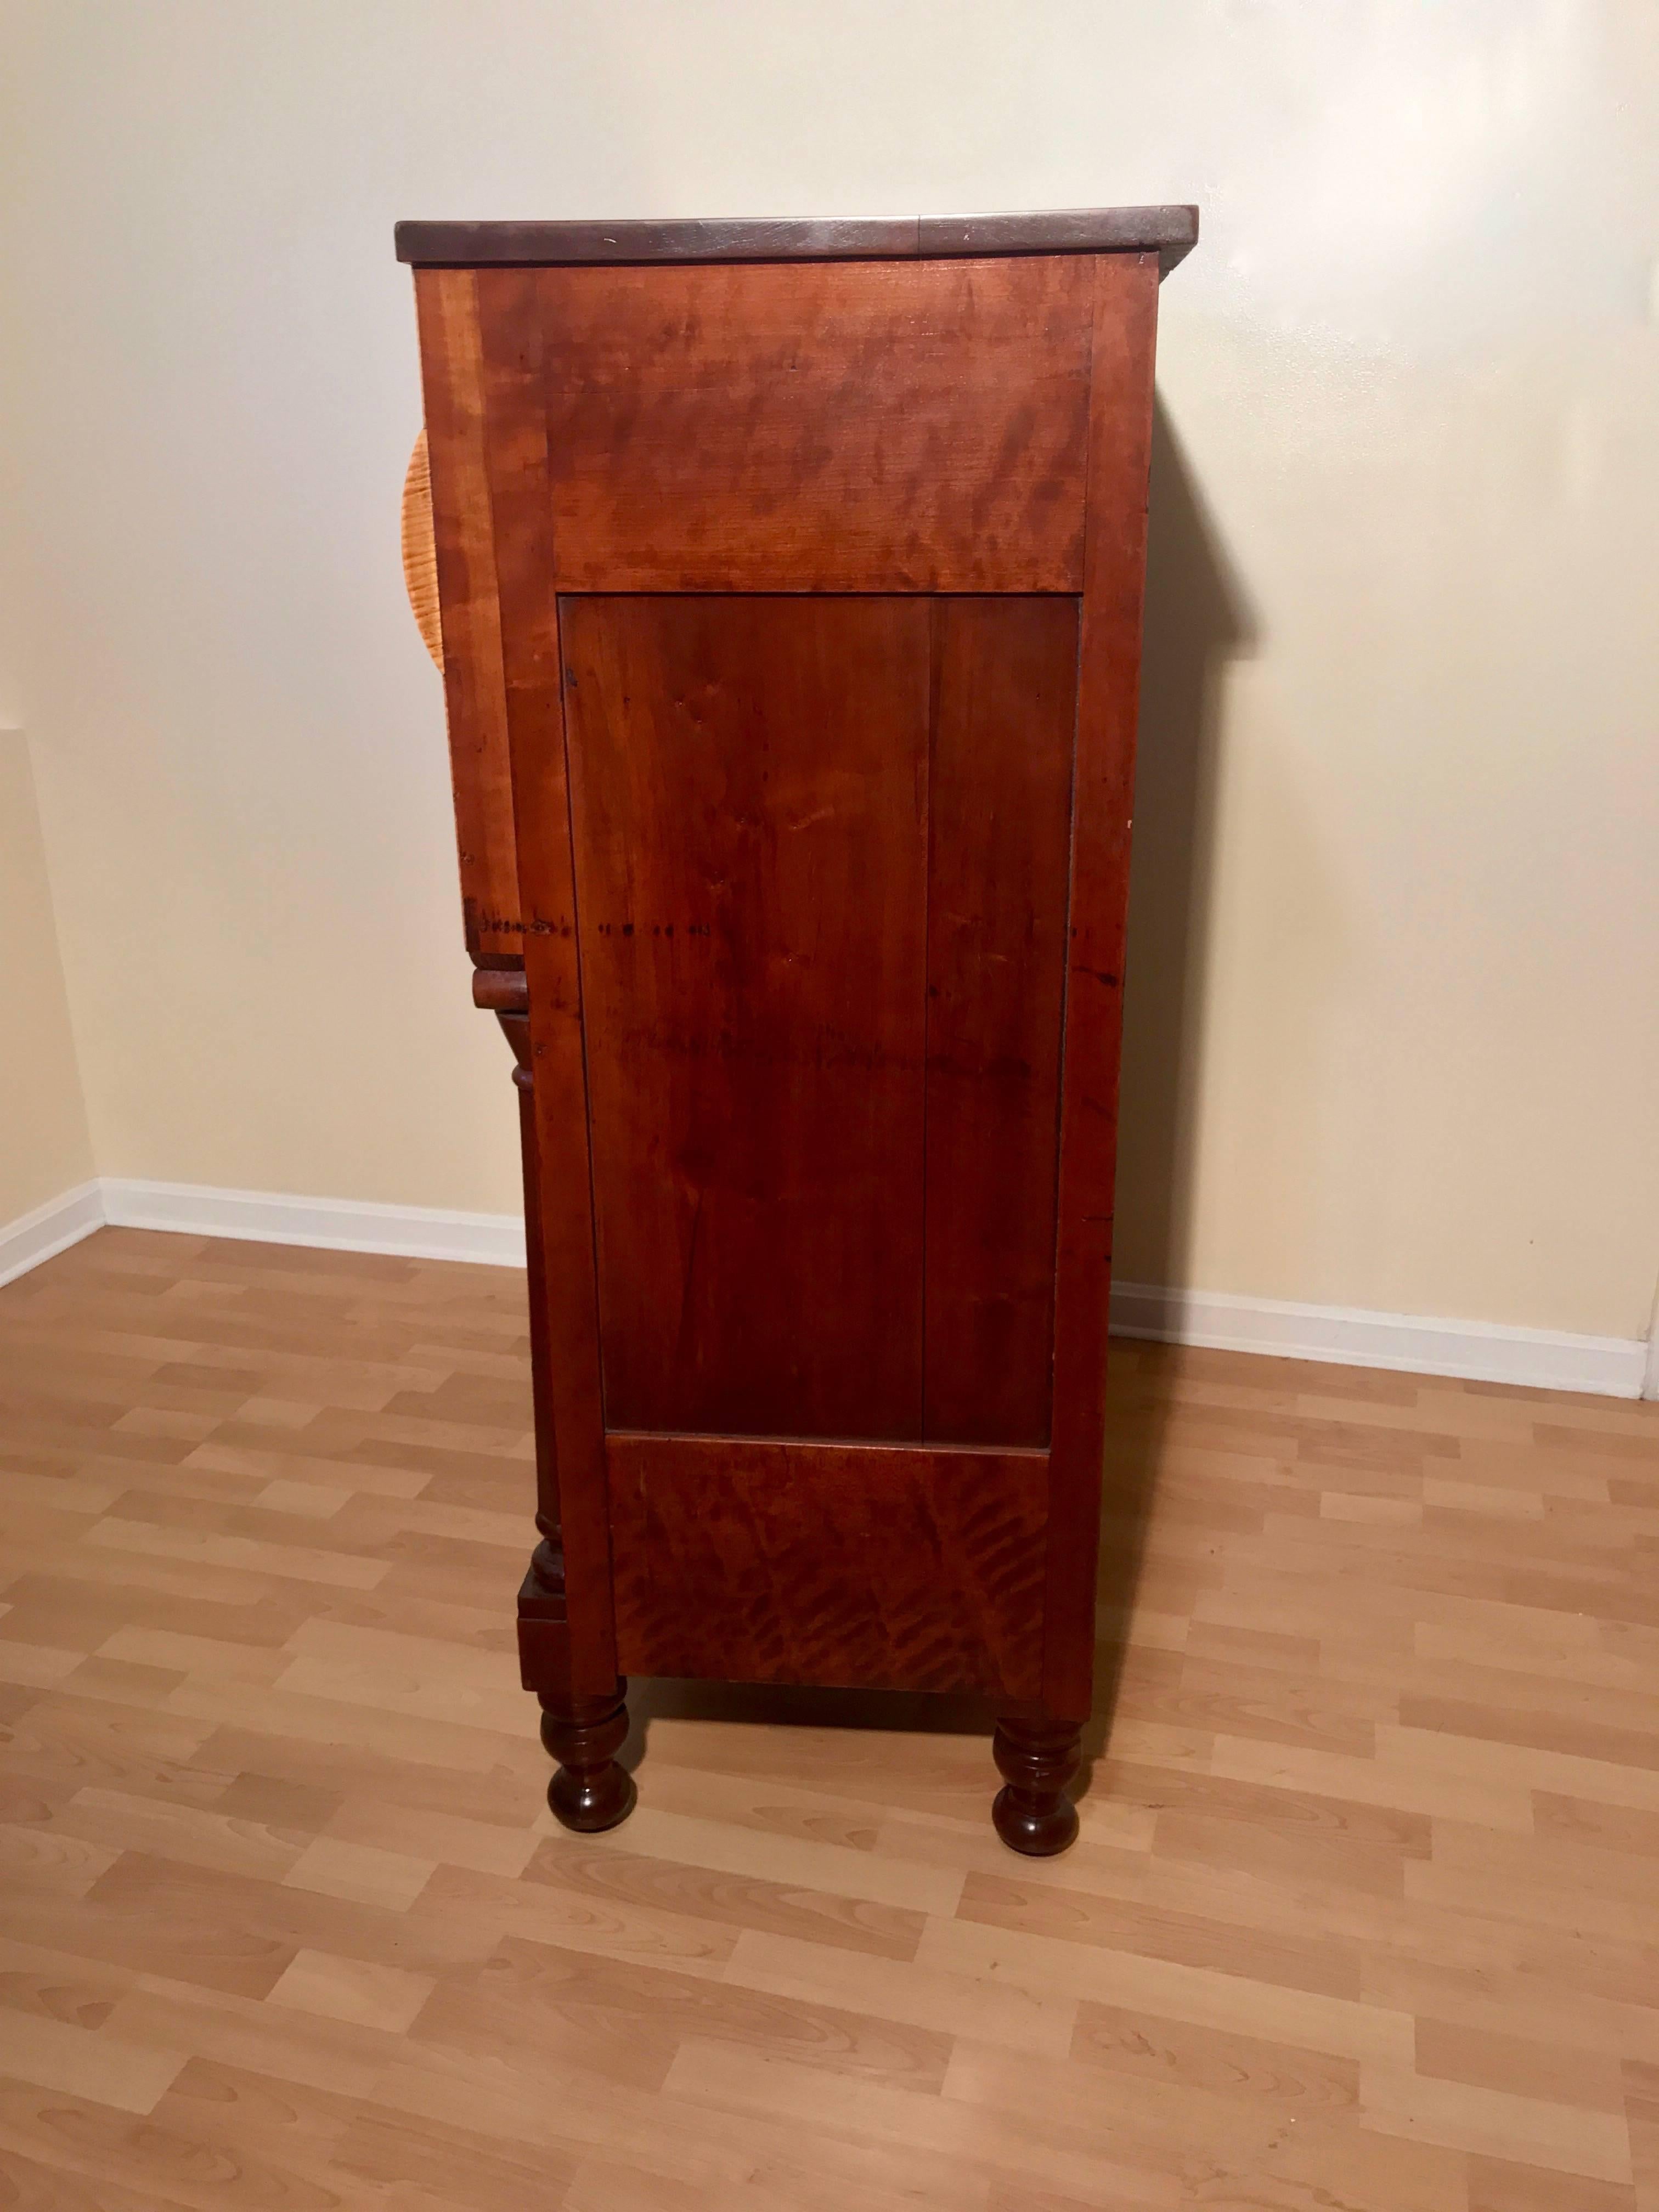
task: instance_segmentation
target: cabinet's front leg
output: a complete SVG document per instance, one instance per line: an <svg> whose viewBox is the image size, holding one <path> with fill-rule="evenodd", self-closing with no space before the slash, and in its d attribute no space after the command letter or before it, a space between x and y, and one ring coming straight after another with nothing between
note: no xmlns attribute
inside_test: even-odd
<svg viewBox="0 0 1659 2212"><path fill-rule="evenodd" d="M558 1765L548 1792L549 1807L564 1826L583 1833L601 1831L618 1826L633 1808L636 1796L635 1781L614 1757L628 1735L629 1719L625 1703L626 1680L619 1679L615 1692L607 1698L542 1692L541 1741Z"/></svg>
<svg viewBox="0 0 1659 2212"><path fill-rule="evenodd" d="M519 1641L523 1685L537 1695L543 1709L541 1741L558 1765L548 1790L549 1807L565 1826L587 1833L615 1826L631 1812L636 1794L632 1778L614 1759L628 1732L624 1681L619 1679L612 1693L593 1696L573 1692L556 1447L550 1409L538 1146L533 1102L527 991L521 970L476 970L474 1001L495 1012L516 1058L514 1077L519 1092L525 1193L533 1415L537 1452L537 1528L540 1535L519 1595Z"/></svg>
<svg viewBox="0 0 1659 2212"><path fill-rule="evenodd" d="M997 1833L1009 1847L1026 1856L1053 1856L1066 1849L1079 1835L1079 1815L1065 1788L1080 1765L1080 1726L1041 1716L1006 1717L997 1724L993 1747L995 1762L1006 1782L993 1804L993 1820Z"/></svg>

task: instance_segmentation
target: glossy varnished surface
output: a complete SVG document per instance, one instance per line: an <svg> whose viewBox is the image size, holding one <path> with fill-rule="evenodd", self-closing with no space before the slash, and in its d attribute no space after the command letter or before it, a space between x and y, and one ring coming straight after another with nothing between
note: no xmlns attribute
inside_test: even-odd
<svg viewBox="0 0 1659 2212"><path fill-rule="evenodd" d="M1109 1743L1090 1729L1080 1842L1064 1860L1016 1862L987 1826L988 1735L923 1723L947 1707L690 1698L648 1686L641 1808L609 1838L558 1832L516 1680L509 1620L532 1480L522 1278L508 1273L107 1231L0 1291L4 1575L0 1617L0 2194L33 2212L249 2212L277 2205L392 2212L1650 2212L1659 2189L1659 1613L1650 1564L1659 1496L1659 1408L1120 1344L1109 1394L1102 1631L1127 1644Z"/></svg>
<svg viewBox="0 0 1659 2212"><path fill-rule="evenodd" d="M544 1412L538 1520L562 1523L562 1583L568 1594L568 1640L553 1671L562 1685L584 1696L609 1695L616 1682L609 1532L603 1458L603 1416L584 1035L556 604L550 592L549 447L542 392L545 364L539 323L530 311L530 280L518 271L499 271L480 309L480 365L487 400L486 460L495 534L507 721L527 988L531 1123L536 1153L547 1170L525 1178L537 1218L526 1225L547 1293L538 1340Z"/></svg>
<svg viewBox="0 0 1659 2212"><path fill-rule="evenodd" d="M1078 612L1069 599L570 598L562 612L607 1418L612 1426L1024 1445L1044 1444L1048 1431L1058 1092Z"/></svg>
<svg viewBox="0 0 1659 2212"><path fill-rule="evenodd" d="M1080 620L1058 1199L1059 1231L1054 1313L1050 1553L1045 1620L1044 1696L1055 1714L1086 1712L1093 1692L1088 1597L1093 1586L1106 1337L1113 1244L1120 1059L1157 316L1157 264L1144 256L1099 259L1092 264L1093 314L1086 574Z"/></svg>
<svg viewBox="0 0 1659 2212"><path fill-rule="evenodd" d="M613 1433L606 1439L617 1586L618 1661L623 1672L769 1683L981 1692L1018 1702L1041 1695L1041 1613L1048 1471L1044 1455Z"/></svg>
<svg viewBox="0 0 1659 2212"><path fill-rule="evenodd" d="M562 591L1076 591L1082 582L1084 454L1087 418L1092 263L1080 258L480 270L474 278L486 317L495 293L515 288L544 333L554 574Z"/></svg>
<svg viewBox="0 0 1659 2212"><path fill-rule="evenodd" d="M963 225L936 252L747 258L732 239L711 255L482 255L479 267L418 270L445 603L456 592L451 727L465 881L470 821L500 824L504 732L517 888L501 890L500 939L521 934L529 1020L515 1029L543 1301L539 1547L520 1595L525 1679L585 1791L617 1696L613 1577L651 1592L644 1650L740 1680L779 1644L785 1583L823 1589L802 1636L822 1680L927 1686L965 1677L908 1604L932 1579L939 1618L969 1613L994 1584L995 1636L970 1638L966 1679L1030 1704L1002 1764L1020 1813L1004 1836L1063 1842L1057 1787L1088 1708L1121 991L1158 244L1064 216L1062 240L1019 221ZM1050 1446L1038 1525L1017 1496L1018 1577L951 1542L928 1483L831 1513L842 1444ZM793 1438L800 1451L773 1462L762 1553L744 1540L761 1495L702 1519L670 1494L630 1519L606 1488L606 1428ZM748 1635L732 1592L758 1573L765 1630ZM763 1672L807 1672L794 1651Z"/></svg>
<svg viewBox="0 0 1659 2212"><path fill-rule="evenodd" d="M1070 599L943 599L933 606L933 724L928 785L927 1047L925 1259L926 1435L980 1443L1044 1444L1049 1437L1058 1110L1079 611Z"/></svg>
<svg viewBox="0 0 1659 2212"><path fill-rule="evenodd" d="M930 610L921 599L625 597L566 599L562 611L607 1417L610 1425L843 1437L921 1436L922 1410L922 1195Z"/></svg>
<svg viewBox="0 0 1659 2212"><path fill-rule="evenodd" d="M416 281L445 690L464 920L468 949L477 961L517 957L521 950L522 925L516 875L502 641L485 434L486 408L476 278L469 270L423 272Z"/></svg>

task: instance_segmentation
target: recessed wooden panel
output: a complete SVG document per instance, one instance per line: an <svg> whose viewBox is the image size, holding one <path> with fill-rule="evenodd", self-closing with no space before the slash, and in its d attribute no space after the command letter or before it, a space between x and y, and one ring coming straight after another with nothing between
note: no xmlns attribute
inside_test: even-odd
<svg viewBox="0 0 1659 2212"><path fill-rule="evenodd" d="M593 1168L606 1417L611 1426L860 1437L918 1437L922 1415L922 1257L927 775L930 607L920 598L565 598L561 608Z"/></svg>
<svg viewBox="0 0 1659 2212"><path fill-rule="evenodd" d="M624 1672L868 1687L896 1686L1034 1697L1039 1689L1047 1462L1045 1455L612 1433L607 1440L620 1664Z"/></svg>
<svg viewBox="0 0 1659 2212"><path fill-rule="evenodd" d="M501 625L486 444L487 404L477 278L471 270L422 270L416 276L434 542L443 643L443 668L466 941L475 960L488 963L521 954L523 933L516 871Z"/></svg>
<svg viewBox="0 0 1659 2212"><path fill-rule="evenodd" d="M1081 586L1091 264L1083 258L543 270L533 272L545 332L556 580L564 591L1075 591ZM510 272L477 271L482 297Z"/></svg>
<svg viewBox="0 0 1659 2212"><path fill-rule="evenodd" d="M1060 1031L1064 993L1070 798L1078 644L1078 607L1070 598L940 599L934 608L934 710L930 783L926 1243L926 1437L943 1442L1039 1444L1048 1442L1051 1382Z"/></svg>

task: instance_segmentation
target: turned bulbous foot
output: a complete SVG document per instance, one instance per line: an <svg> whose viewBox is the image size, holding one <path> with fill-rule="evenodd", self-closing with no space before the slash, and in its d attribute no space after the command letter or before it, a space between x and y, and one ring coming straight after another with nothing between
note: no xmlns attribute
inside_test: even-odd
<svg viewBox="0 0 1659 2212"><path fill-rule="evenodd" d="M994 1760L1006 1782L993 1805L993 1821L998 1835L1010 1848L1028 1856L1055 1856L1077 1838L1079 1818L1065 1787L1079 1765L1080 1730L1075 1724L1006 1718L998 1724L993 1744Z"/></svg>
<svg viewBox="0 0 1659 2212"><path fill-rule="evenodd" d="M562 1826L579 1832L598 1832L618 1826L634 1808L636 1793L633 1778L614 1759L629 1732L624 1681L611 1696L554 1700L544 1694L541 1741L558 1765L548 1789L548 1806Z"/></svg>

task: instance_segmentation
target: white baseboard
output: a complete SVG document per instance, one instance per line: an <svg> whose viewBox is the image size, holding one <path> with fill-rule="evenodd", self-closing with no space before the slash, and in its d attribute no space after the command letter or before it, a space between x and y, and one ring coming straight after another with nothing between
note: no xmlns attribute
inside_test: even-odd
<svg viewBox="0 0 1659 2212"><path fill-rule="evenodd" d="M85 1237L104 1224L106 1218L100 1184L95 1180L81 1185L0 1228L0 1285L21 1275Z"/></svg>
<svg viewBox="0 0 1659 2212"><path fill-rule="evenodd" d="M1630 1398L1641 1395L1650 1347L1643 1339L1626 1340L1118 1283L1112 1292L1111 1328L1119 1335L1301 1359ZM526 1255L521 1217L322 1199L119 1178L103 1178L0 1230L0 1283L27 1270L106 1221L112 1224L327 1249L522 1267Z"/></svg>
<svg viewBox="0 0 1659 2212"><path fill-rule="evenodd" d="M1115 1334L1294 1358L1630 1398L1640 1396L1647 1347L1643 1341L1476 1322L1118 1283L1112 1291L1111 1328Z"/></svg>
<svg viewBox="0 0 1659 2212"><path fill-rule="evenodd" d="M112 1224L325 1249L516 1267L525 1266L525 1240L522 1217L225 1189L131 1179L105 1178L102 1184L106 1220Z"/></svg>

